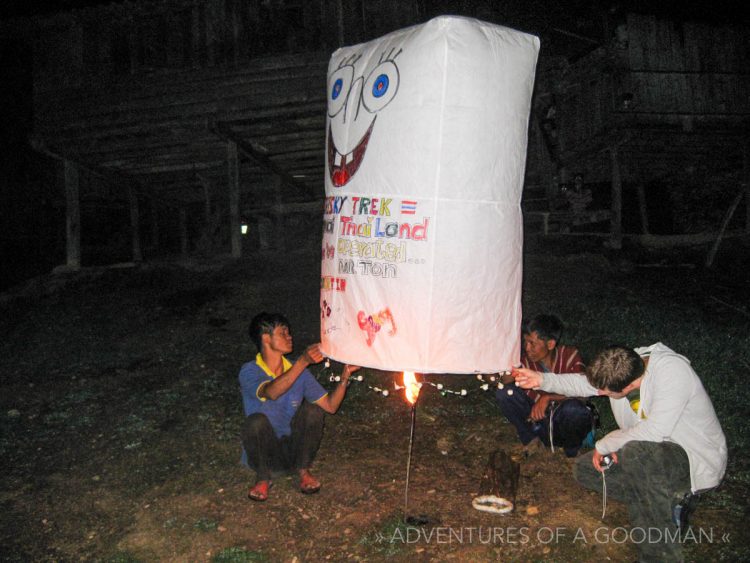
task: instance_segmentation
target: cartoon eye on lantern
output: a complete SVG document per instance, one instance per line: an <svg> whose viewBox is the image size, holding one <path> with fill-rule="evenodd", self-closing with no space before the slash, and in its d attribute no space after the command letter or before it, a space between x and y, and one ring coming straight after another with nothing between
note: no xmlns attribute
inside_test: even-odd
<svg viewBox="0 0 750 563"><path fill-rule="evenodd" d="M346 104L353 81L354 67L350 65L345 65L336 70L328 79L328 115L332 117L336 116Z"/></svg>
<svg viewBox="0 0 750 563"><path fill-rule="evenodd" d="M370 73L365 81L362 92L362 101L364 106L368 112L373 113L377 112L384 108L395 96L397 92L399 84L399 72L397 66L391 61L385 61L381 63Z"/></svg>

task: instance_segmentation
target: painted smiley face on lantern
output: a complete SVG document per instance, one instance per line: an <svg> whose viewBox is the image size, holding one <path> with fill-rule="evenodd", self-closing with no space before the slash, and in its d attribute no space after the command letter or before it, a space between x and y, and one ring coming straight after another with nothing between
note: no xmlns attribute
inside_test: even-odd
<svg viewBox="0 0 750 563"><path fill-rule="evenodd" d="M330 119L327 143L327 164L329 177L336 188L346 185L357 172L365 155L368 143L373 133L378 114L392 101L397 94L400 80L399 70L395 60L401 52L392 50L381 55L376 65L370 69L358 69L357 65L362 55L354 55L342 60L335 71L328 78L328 115Z"/></svg>

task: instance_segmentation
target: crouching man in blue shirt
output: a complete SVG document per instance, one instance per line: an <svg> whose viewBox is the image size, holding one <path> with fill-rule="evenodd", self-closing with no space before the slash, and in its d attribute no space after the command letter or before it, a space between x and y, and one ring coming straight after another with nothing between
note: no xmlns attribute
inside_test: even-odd
<svg viewBox="0 0 750 563"><path fill-rule="evenodd" d="M243 462L257 472L256 484L249 490L248 497L256 501L266 501L271 484L271 471L296 470L299 474L301 492L308 494L317 492L322 484L309 472L322 438L325 412L335 414L344 398L349 377L360 367L345 365L340 382L329 395L306 367L321 362L323 357L318 344L313 344L292 364L285 356L293 351L293 341L289 321L283 315L261 312L253 318L249 327L249 336L259 350L255 360L244 364L239 375L245 418L241 431L243 449Z"/></svg>

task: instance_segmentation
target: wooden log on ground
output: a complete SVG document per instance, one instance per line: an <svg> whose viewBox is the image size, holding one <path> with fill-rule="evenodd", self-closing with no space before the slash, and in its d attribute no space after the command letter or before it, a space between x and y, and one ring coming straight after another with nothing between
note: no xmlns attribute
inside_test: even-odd
<svg viewBox="0 0 750 563"><path fill-rule="evenodd" d="M656 235L652 234L646 235L625 235L628 239L648 248L656 249L665 248L673 248L706 245L715 242L719 236L719 232L707 232L683 234L671 235ZM722 239L741 237L746 236L744 230L736 230L723 233Z"/></svg>
<svg viewBox="0 0 750 563"><path fill-rule="evenodd" d="M520 465L512 459L510 455L504 450L495 450L489 455L489 459L480 484L480 495L472 500L472 505L476 510L500 514L510 513L515 507L517 493L520 475Z"/></svg>

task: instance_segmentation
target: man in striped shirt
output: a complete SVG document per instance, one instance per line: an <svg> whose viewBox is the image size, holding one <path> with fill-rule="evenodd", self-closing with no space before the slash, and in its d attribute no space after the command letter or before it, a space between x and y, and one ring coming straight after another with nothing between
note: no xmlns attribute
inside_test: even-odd
<svg viewBox="0 0 750 563"><path fill-rule="evenodd" d="M584 439L592 429L593 414L585 402L577 398L569 398L562 395L533 390L524 390L511 383L496 391L496 397L501 411L516 428L519 437L528 454L552 446L562 447L570 458L576 455ZM585 369L581 356L575 347L559 344L563 329L561 320L553 315L538 315L523 325L524 353L521 358L523 366L539 372L556 374L565 373L582 373Z"/></svg>

